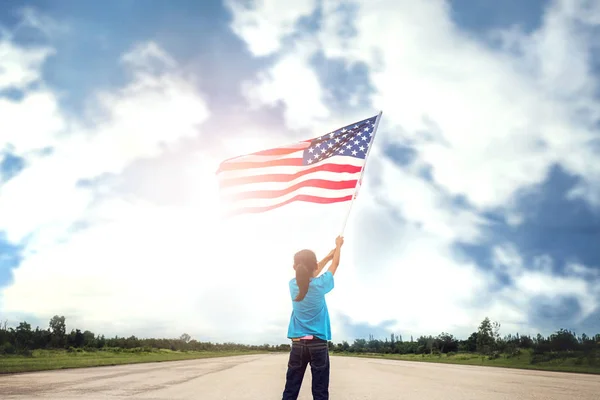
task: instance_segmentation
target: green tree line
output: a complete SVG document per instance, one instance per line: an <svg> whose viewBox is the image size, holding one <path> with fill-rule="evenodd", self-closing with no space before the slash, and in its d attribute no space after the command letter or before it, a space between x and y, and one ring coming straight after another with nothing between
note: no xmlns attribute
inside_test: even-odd
<svg viewBox="0 0 600 400"><path fill-rule="evenodd" d="M589 365L600 365L600 334L589 336L585 334L578 335L570 330L561 329L546 337L540 334L533 336L528 335L510 334L502 337L499 332L500 324L485 317L476 331L467 338L462 340L455 337L451 333L443 332L436 336L420 336L415 340L411 335L410 340L403 340L401 335L391 334L389 339L382 340L376 339L371 335L368 339L357 339L351 344L345 341L337 344L329 343L330 351L339 352L370 354L446 354L450 356L459 353L477 353L490 359L518 356L525 351L530 353L532 363L547 361L563 358L572 358L585 359Z"/></svg>
<svg viewBox="0 0 600 400"><path fill-rule="evenodd" d="M0 355L32 355L32 350L43 349L62 349L71 351L126 350L151 351L157 349L165 349L176 351L286 351L290 349L290 345L281 345L275 346L267 344L261 345L248 345L233 343L221 343L203 342L192 339L190 335L184 333L178 338L164 338L160 339L154 338L139 338L135 336L123 337L106 337L102 335L98 335L88 330L73 329L67 333L65 317L56 315L50 319L48 328L42 330L39 326L34 330L28 322L21 322L15 327L8 327L7 320L0 325Z"/></svg>

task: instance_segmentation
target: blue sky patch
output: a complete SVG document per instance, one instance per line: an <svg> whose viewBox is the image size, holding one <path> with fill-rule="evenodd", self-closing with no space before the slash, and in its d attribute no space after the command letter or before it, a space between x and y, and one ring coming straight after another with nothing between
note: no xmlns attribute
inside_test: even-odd
<svg viewBox="0 0 600 400"><path fill-rule="evenodd" d="M24 159L20 157L16 156L11 153L0 153L0 176L3 181L7 181L11 179L19 173L24 169L26 164Z"/></svg>
<svg viewBox="0 0 600 400"><path fill-rule="evenodd" d="M504 0L500 1L488 0L450 0L453 21L462 28L475 34L481 34L493 29L506 29L512 26L517 25L526 32L531 32L537 29L541 24L543 15L550 2L549 0Z"/></svg>
<svg viewBox="0 0 600 400"><path fill-rule="evenodd" d="M0 97L4 97L9 99L12 101L17 102L21 101L24 97L25 94L24 91L14 88L6 88L4 89L0 89Z"/></svg>
<svg viewBox="0 0 600 400"><path fill-rule="evenodd" d="M0 232L0 288L10 283L12 279L12 275L11 271L19 265L22 260L22 253L23 247L12 244L6 240L4 233Z"/></svg>
<svg viewBox="0 0 600 400"><path fill-rule="evenodd" d="M392 161L400 166L407 166L413 163L417 158L418 154L416 150L412 147L408 146L404 146L397 144L392 143L387 145L384 150L385 155L391 159Z"/></svg>
<svg viewBox="0 0 600 400"><path fill-rule="evenodd" d="M563 296L557 301L556 297L550 298L541 297L534 298L532 311L530 317L530 322L535 325L552 329L559 326L565 329L574 329L575 321L574 316L578 315L581 311L581 306L576 298L572 296Z"/></svg>
<svg viewBox="0 0 600 400"><path fill-rule="evenodd" d="M387 338L391 340L391 333L397 333L391 328L398 323L394 320L387 320L377 324L370 324L362 322L353 322L348 315L344 314L339 316L341 323L340 329L349 337L357 339L367 339L372 335L375 339L384 340ZM410 337L407 338L403 337L403 340L410 340ZM339 341L334 341L335 344L339 343Z"/></svg>
<svg viewBox="0 0 600 400"><path fill-rule="evenodd" d="M568 192L577 184L578 178L567 174L562 168L555 166L551 171L547 180L537 187L524 191L518 198L516 212L522 214L524 218L523 222L517 226L507 224L502 214L490 213L486 215L492 223L487 232L488 242L478 246L460 244L456 246L469 254L482 265L489 265L491 257L489 245L496 243L512 243L517 247L526 264L532 266L536 257L547 255L553 259L554 273L561 274L568 263L581 263L589 267L600 269L600 250L597 245L600 241L600 215L592 210L588 203L580 199L571 199L567 197Z"/></svg>

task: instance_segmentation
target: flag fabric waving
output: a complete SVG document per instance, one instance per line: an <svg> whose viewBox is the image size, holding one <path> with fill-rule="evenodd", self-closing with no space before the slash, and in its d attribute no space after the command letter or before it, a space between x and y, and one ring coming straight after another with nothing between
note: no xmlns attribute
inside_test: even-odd
<svg viewBox="0 0 600 400"><path fill-rule="evenodd" d="M378 115L336 130L319 137L280 147L274 148L236 157L223 161L217 171L220 199L227 216L250 213L257 213L269 211L297 201L325 204L342 202L352 200L363 170L377 125Z"/></svg>

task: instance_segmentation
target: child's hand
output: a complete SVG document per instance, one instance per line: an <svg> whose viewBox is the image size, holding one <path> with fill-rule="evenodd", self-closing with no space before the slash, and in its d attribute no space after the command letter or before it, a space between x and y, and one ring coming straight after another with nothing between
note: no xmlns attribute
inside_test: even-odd
<svg viewBox="0 0 600 400"><path fill-rule="evenodd" d="M338 236L336 239L336 244L337 248L339 248L343 245L344 241L344 238L342 236Z"/></svg>

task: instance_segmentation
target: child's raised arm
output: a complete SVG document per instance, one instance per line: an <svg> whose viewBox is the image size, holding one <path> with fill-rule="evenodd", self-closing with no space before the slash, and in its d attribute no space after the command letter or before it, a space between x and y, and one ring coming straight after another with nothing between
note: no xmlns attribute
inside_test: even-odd
<svg viewBox="0 0 600 400"><path fill-rule="evenodd" d="M341 248L345 239L341 236L336 237L336 248L334 251L332 262L331 266L329 267L328 271L331 271L332 275L334 275L339 265L340 259Z"/></svg>
<svg viewBox="0 0 600 400"><path fill-rule="evenodd" d="M327 264L332 260L335 252L335 249L334 249L330 251L328 255L318 262L317 268L314 273L314 277L320 276L319 275Z"/></svg>

